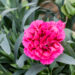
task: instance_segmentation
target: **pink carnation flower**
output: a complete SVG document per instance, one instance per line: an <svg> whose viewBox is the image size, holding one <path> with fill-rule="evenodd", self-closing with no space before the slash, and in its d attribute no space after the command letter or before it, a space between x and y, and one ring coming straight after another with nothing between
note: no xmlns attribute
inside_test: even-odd
<svg viewBox="0 0 75 75"><path fill-rule="evenodd" d="M65 23L59 20L58 22L51 21L49 22L45 22L41 20L38 20L34 21L31 23L29 28L24 31L24 35L22 43L23 43L24 49L24 53L29 57L35 60L39 61L43 64L50 64L61 54L62 54L64 49L60 43L60 42L64 40L65 36L64 30L63 30L65 27Z"/></svg>

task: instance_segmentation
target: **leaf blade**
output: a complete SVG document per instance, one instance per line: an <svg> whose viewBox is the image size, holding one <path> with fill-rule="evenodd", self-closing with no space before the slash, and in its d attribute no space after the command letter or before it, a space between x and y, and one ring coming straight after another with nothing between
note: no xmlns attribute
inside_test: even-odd
<svg viewBox="0 0 75 75"><path fill-rule="evenodd" d="M17 40L16 40L14 49L15 61L17 58L18 50L20 45L22 41L22 38L24 33L21 33Z"/></svg>
<svg viewBox="0 0 75 75"><path fill-rule="evenodd" d="M31 8L24 16L22 21L21 32L24 27L24 25L27 19L33 12L39 8L40 7L33 7L35 8Z"/></svg>
<svg viewBox="0 0 75 75"><path fill-rule="evenodd" d="M75 65L75 59L72 57L66 54L61 54L63 55L59 56L60 57L56 59L57 62L61 62L66 64Z"/></svg>
<svg viewBox="0 0 75 75"><path fill-rule="evenodd" d="M40 64L34 64L36 65L32 65L32 67L24 74L27 75L35 75L44 69L46 68L42 65Z"/></svg>
<svg viewBox="0 0 75 75"><path fill-rule="evenodd" d="M24 60L25 62L28 58L29 57L25 56L25 54L22 54L18 60L17 59L16 63L21 69L24 65Z"/></svg>
<svg viewBox="0 0 75 75"><path fill-rule="evenodd" d="M5 34L1 33L3 34L0 34L0 41L3 37L3 40L0 44L1 48L9 55L11 52L10 46Z"/></svg>

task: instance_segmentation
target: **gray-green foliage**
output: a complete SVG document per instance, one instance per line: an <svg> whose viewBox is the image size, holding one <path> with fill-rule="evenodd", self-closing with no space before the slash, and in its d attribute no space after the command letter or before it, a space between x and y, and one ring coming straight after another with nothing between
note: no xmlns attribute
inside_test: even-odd
<svg viewBox="0 0 75 75"><path fill-rule="evenodd" d="M67 24L69 21L67 21L66 26L65 30L66 37L62 44L64 48L64 53L57 58L53 63L47 66L40 64L39 61L35 61L31 59L26 56L25 55L23 51L22 40L24 32L23 31L29 27L30 22L37 19L42 19L46 21L53 20L57 21L60 20L56 18L56 13L53 13L51 10L45 9L39 6L41 2L46 3L50 2L52 1L47 1L43 2L42 0L31 0L30 4L28 1L29 0L0 0L0 75L32 75L64 75L75 75L75 57L75 46L74 48L75 42L75 35L72 35L73 31L67 27L68 25L72 26L69 24ZM63 16L61 18L64 22L66 19L65 20L63 13L68 17L72 18L71 17L75 14L74 10L75 11L74 7L75 1L73 0L67 2L67 0L64 1L66 1L64 4L63 0L56 0L55 2L61 10L59 12L61 17L62 14ZM38 15L42 13L43 14L45 14L44 19L40 16ZM72 21L74 20L72 19L69 20ZM50 16L52 17L49 17Z"/></svg>

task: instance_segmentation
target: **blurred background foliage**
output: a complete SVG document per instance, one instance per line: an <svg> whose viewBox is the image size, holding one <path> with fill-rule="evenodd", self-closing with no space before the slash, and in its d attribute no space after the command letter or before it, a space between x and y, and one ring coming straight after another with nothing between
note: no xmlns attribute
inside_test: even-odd
<svg viewBox="0 0 75 75"><path fill-rule="evenodd" d="M75 75L75 42L75 0L0 0L0 75ZM36 20L37 19L46 21L55 20L53 21L58 21L60 19L66 23L65 34L66 32L66 37L62 44L63 45L65 50L64 49L64 54L63 54L58 58L50 65L48 67L43 65L36 61L30 59L26 56L23 53L23 47L21 43L22 41L23 33L24 29L28 28L30 23L34 20Z"/></svg>

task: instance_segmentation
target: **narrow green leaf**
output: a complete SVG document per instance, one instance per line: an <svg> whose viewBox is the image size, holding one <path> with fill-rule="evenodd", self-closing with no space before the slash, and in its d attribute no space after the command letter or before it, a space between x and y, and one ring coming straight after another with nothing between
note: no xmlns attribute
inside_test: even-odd
<svg viewBox="0 0 75 75"><path fill-rule="evenodd" d="M72 36L71 38L72 34L72 30L65 28L65 32L66 36L65 41L67 41L72 40Z"/></svg>
<svg viewBox="0 0 75 75"><path fill-rule="evenodd" d="M23 35L25 33L21 33L17 40L16 39L14 50L15 59L17 59L18 50L20 45L22 41Z"/></svg>
<svg viewBox="0 0 75 75"><path fill-rule="evenodd" d="M24 16L22 22L21 31L22 31L24 27L24 23L25 24L27 19L33 12L39 8L40 7L33 7L35 8L31 8Z"/></svg>
<svg viewBox="0 0 75 75"><path fill-rule="evenodd" d="M34 1L33 3L29 3L25 5L24 3L22 6L22 7L31 6L35 5Z"/></svg>
<svg viewBox="0 0 75 75"><path fill-rule="evenodd" d="M8 13L12 11L17 10L17 8L9 8L11 9L7 9L2 12L1 15L3 17Z"/></svg>
<svg viewBox="0 0 75 75"><path fill-rule="evenodd" d="M14 75L20 75L26 71L24 70L18 70L14 73L12 74Z"/></svg>
<svg viewBox="0 0 75 75"><path fill-rule="evenodd" d="M34 1L35 5L33 6L37 6L37 5L39 1L40 0L32 0L32 4Z"/></svg>
<svg viewBox="0 0 75 75"><path fill-rule="evenodd" d="M0 2L6 7L4 8L8 8L10 5L10 1L8 0L0 0Z"/></svg>
<svg viewBox="0 0 75 75"><path fill-rule="evenodd" d="M75 75L75 66L70 65L71 75Z"/></svg>
<svg viewBox="0 0 75 75"><path fill-rule="evenodd" d="M0 57L0 64L3 63L11 63L11 61L5 57Z"/></svg>
<svg viewBox="0 0 75 75"><path fill-rule="evenodd" d="M64 66L59 66L58 68L53 71L53 75L58 75L64 68Z"/></svg>
<svg viewBox="0 0 75 75"><path fill-rule="evenodd" d="M15 34L16 34L16 25L14 20L13 19L12 25L12 29Z"/></svg>
<svg viewBox="0 0 75 75"><path fill-rule="evenodd" d="M63 41L62 44L64 48L64 52L75 58L75 54L74 49L69 45L71 44L69 44L65 41Z"/></svg>
<svg viewBox="0 0 75 75"><path fill-rule="evenodd" d="M50 63L50 69L52 70L57 67L58 67L58 65L55 60L51 65Z"/></svg>
<svg viewBox="0 0 75 75"><path fill-rule="evenodd" d="M24 62L28 59L27 55L26 57L25 54L21 54L23 55L21 56L20 57L16 62L16 63L21 69L24 65Z"/></svg>
<svg viewBox="0 0 75 75"><path fill-rule="evenodd" d="M0 42L2 40L2 42L0 43L1 48L8 54L10 54L11 52L10 46L5 34L2 33L2 34L0 34ZM3 40L2 39L3 39Z"/></svg>
<svg viewBox="0 0 75 75"><path fill-rule="evenodd" d="M27 75L36 75L41 71L46 68L44 67L46 66L44 66L40 64L36 64L32 65L32 67L24 74Z"/></svg>
<svg viewBox="0 0 75 75"><path fill-rule="evenodd" d="M28 28L30 25L25 25L24 28L24 30Z"/></svg>
<svg viewBox="0 0 75 75"><path fill-rule="evenodd" d="M66 54L63 54L59 56L56 60L56 61L67 64L74 65L75 65L75 59L72 57Z"/></svg>
<svg viewBox="0 0 75 75"><path fill-rule="evenodd" d="M4 71L2 72L7 72L7 71L0 63L0 70Z"/></svg>

